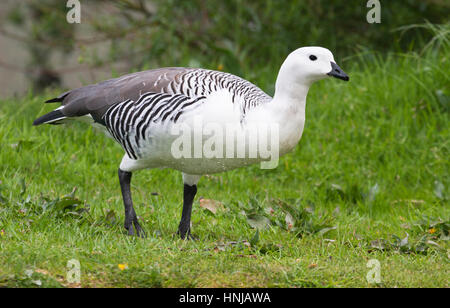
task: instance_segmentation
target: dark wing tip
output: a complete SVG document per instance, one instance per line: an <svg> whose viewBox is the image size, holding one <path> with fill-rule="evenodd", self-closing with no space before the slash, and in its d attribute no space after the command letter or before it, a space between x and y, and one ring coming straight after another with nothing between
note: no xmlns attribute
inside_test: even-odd
<svg viewBox="0 0 450 308"><path fill-rule="evenodd" d="M33 126L37 126L42 124L49 123L49 124L55 121L65 118L64 114L59 110L55 110L42 116L37 119L33 122Z"/></svg>

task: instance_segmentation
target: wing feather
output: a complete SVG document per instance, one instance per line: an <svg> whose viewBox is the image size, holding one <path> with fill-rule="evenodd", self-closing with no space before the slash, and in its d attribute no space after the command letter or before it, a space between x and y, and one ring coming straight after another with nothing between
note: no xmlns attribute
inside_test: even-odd
<svg viewBox="0 0 450 308"><path fill-rule="evenodd" d="M110 107L128 100L135 102L140 102L150 93L161 93L173 95L182 95L190 99L201 97L206 97L210 94L220 89L227 89L232 95L233 103L239 103L244 116L248 109L268 101L270 97L260 89L251 83L241 78L231 74L211 70L171 67L144 71L130 74L117 78L86 86L63 93L58 97L46 102L60 102L65 107L60 110L67 117L77 117L90 114L96 122L104 124L103 117Z"/></svg>

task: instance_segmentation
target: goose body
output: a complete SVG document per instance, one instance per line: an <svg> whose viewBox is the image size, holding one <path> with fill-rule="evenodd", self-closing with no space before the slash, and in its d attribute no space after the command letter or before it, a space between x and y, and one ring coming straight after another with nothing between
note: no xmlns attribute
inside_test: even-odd
<svg viewBox="0 0 450 308"><path fill-rule="evenodd" d="M257 162L261 159L236 158L238 157L226 158L227 143L223 142L221 154L204 159L203 146L212 134L205 134L209 125L214 125L217 130L223 133L227 130L235 132L245 137L247 127L252 126L252 119L258 106L269 103L271 98L261 90L252 84L238 77L226 73L200 69L176 69L180 72L162 92L147 92L143 94L135 101L131 100L120 103L108 109L103 117L109 134L121 144L127 153L122 162L121 169L127 171L133 171L146 168L172 168L188 174L206 174L220 172ZM198 147L201 151L199 156L194 154L194 149L185 157L174 157L172 150L173 145L180 136L175 132L188 128L192 139L201 141ZM194 78L200 78L197 82L202 87L197 94L193 85ZM116 116L122 112L124 116ZM173 67L165 70L175 70ZM247 118L248 113L253 116ZM247 142L242 146L248 146Z"/></svg>
<svg viewBox="0 0 450 308"><path fill-rule="evenodd" d="M132 204L129 186L132 172L148 168L172 168L182 172L185 185L183 212L178 232L183 239L190 234L190 215L193 199L197 190L197 183L201 175L225 171L260 162L273 162L268 166L275 167L279 157L293 149L300 139L304 128L306 99L310 84L331 75L348 81L348 76L337 66L330 51L320 47L304 47L292 52L284 62L277 77L275 94L273 98L252 83L234 75L213 70L171 67L139 72L69 91L47 102L62 103L57 109L35 120L34 125L46 124L59 124L72 119L88 121L114 139L121 145L125 153L119 168L119 176L125 207L125 226L130 234L134 234L133 225L140 236L144 233L139 224Z"/></svg>

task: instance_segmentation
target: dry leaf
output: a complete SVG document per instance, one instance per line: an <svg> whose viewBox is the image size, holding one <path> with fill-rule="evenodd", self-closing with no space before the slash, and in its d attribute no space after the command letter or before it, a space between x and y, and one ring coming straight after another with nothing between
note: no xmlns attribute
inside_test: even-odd
<svg viewBox="0 0 450 308"><path fill-rule="evenodd" d="M224 207L222 203L218 201L210 199L203 199L203 198L199 200L200 204L200 207L210 211L211 213L216 214L218 210L224 210Z"/></svg>

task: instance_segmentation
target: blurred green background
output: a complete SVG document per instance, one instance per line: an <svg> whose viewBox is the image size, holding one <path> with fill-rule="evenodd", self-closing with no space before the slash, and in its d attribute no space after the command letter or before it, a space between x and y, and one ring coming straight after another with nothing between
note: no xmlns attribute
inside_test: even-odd
<svg viewBox="0 0 450 308"><path fill-rule="evenodd" d="M197 66L228 71L254 81L262 74L267 74L273 82L278 68L289 52L301 46L317 45L326 47L333 51L339 63L354 55L367 52L420 52L435 34L428 27L416 26L428 23L446 26L447 36L450 8L450 1L440 0L381 1L381 23L368 24L366 17L371 8L367 6L369 1L279 0L239 0L217 1L195 0L153 0L81 1L81 24L71 24L66 21L66 16L70 9L66 7L67 1L57 0L37 0L15 1L6 0L1 4L0 43L5 46L9 43L12 47L4 48L0 56L0 72L4 86L11 82L15 93L25 92L29 85L40 91L51 85L61 87L70 88L97 81L128 72L164 66ZM0 95L12 94L12 89L8 86L1 90ZM23 82L19 79L14 80L14 74L23 76ZM18 83L24 85L16 89Z"/></svg>

